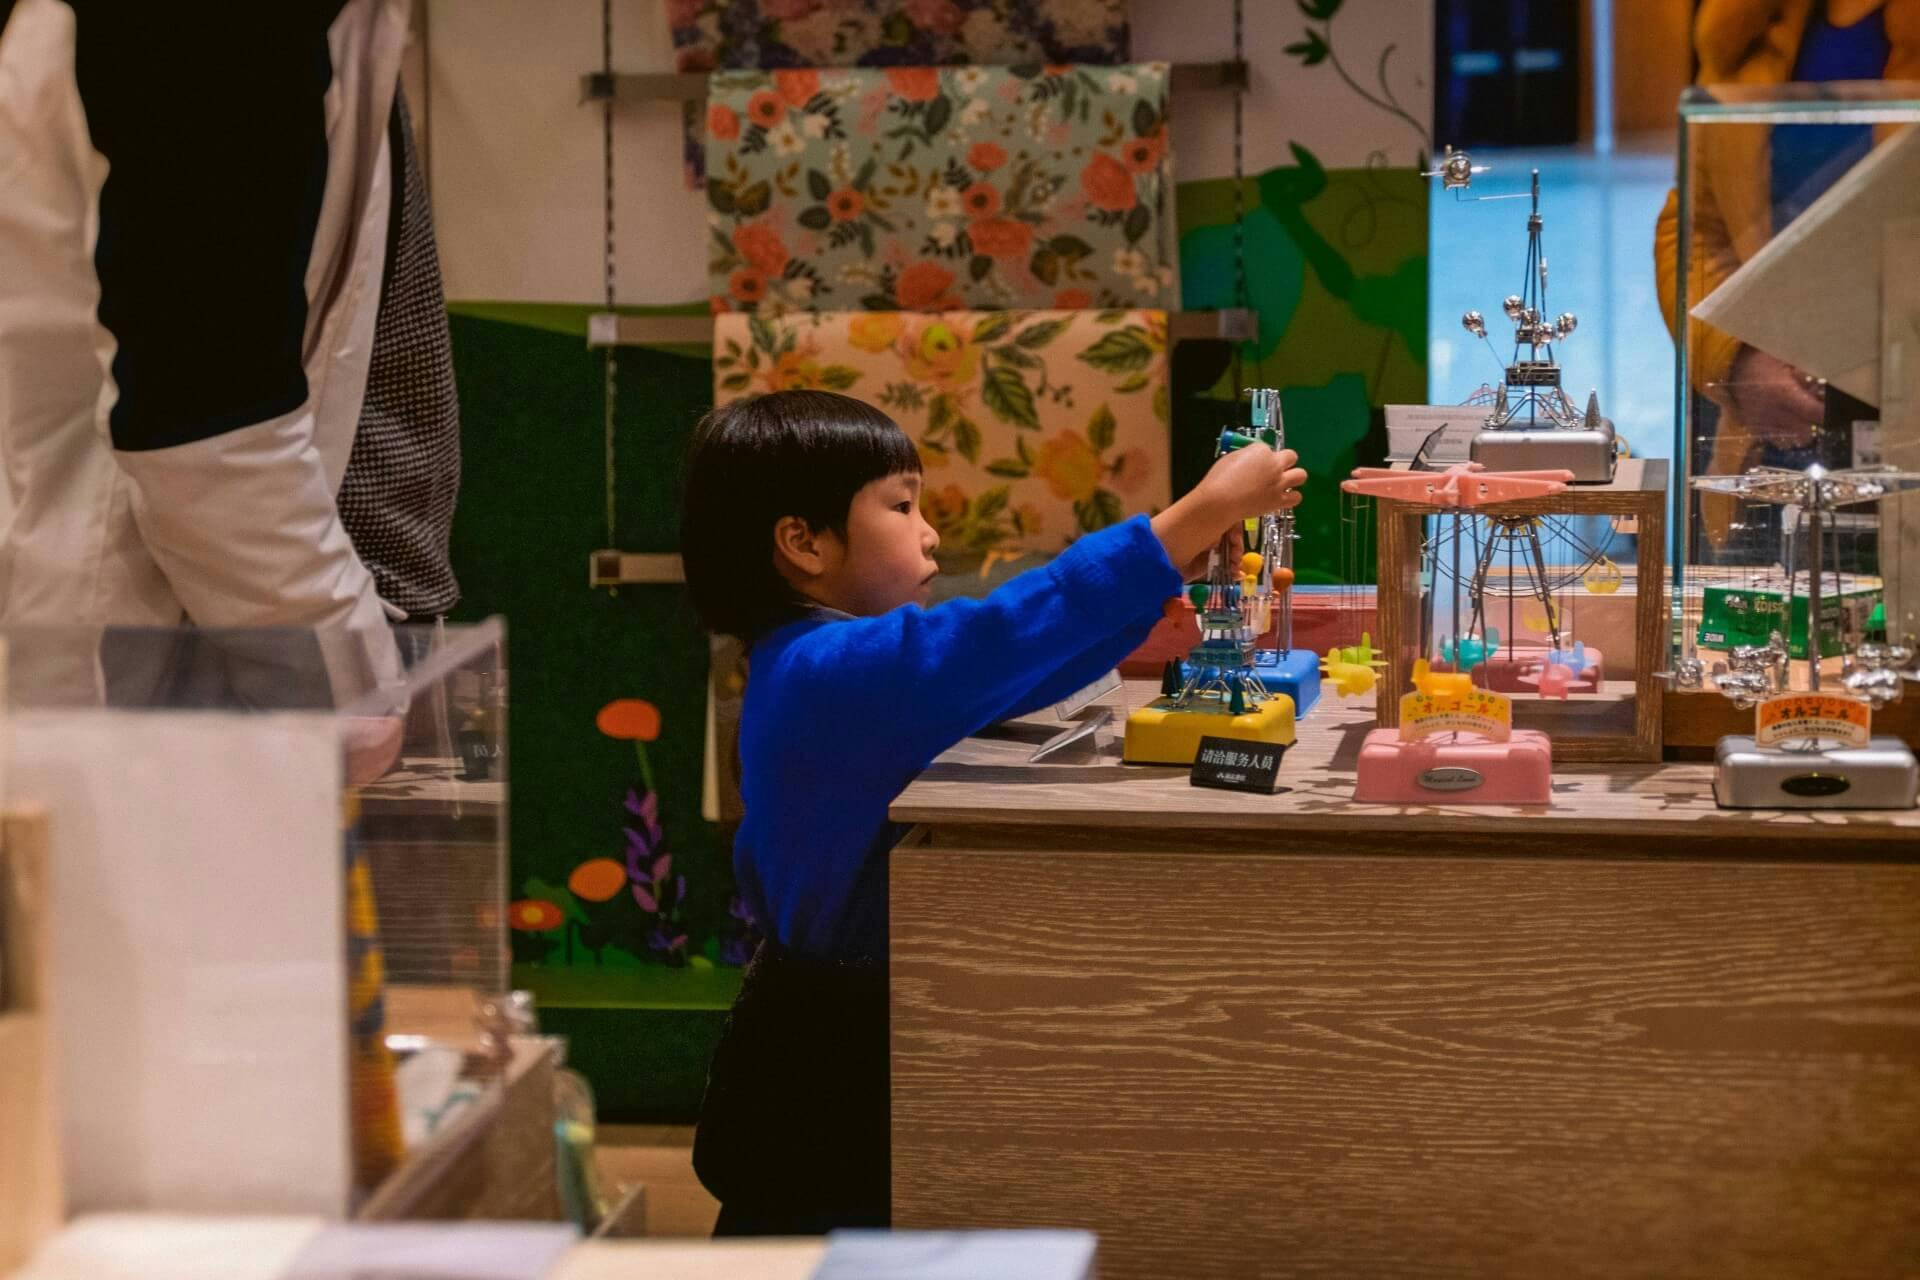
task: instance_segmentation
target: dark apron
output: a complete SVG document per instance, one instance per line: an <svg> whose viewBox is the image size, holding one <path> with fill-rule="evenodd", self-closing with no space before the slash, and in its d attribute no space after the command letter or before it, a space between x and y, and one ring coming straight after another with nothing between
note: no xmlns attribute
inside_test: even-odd
<svg viewBox="0 0 1920 1280"><path fill-rule="evenodd" d="M714 1235L810 1235L847 1227L885 1228L890 1225L890 1078L886 965L880 960L829 962L799 957L764 942L749 965L711 1063L693 1150L693 1165L701 1182L722 1204Z"/></svg>

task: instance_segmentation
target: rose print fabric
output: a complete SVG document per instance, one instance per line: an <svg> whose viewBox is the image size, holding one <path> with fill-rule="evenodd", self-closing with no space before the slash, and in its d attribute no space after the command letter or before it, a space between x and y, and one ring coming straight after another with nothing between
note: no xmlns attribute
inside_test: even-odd
<svg viewBox="0 0 1920 1280"><path fill-rule="evenodd" d="M806 388L841 391L882 407L915 439L927 472L923 510L943 538L939 557L950 573L1024 553L1055 553L1079 535L1111 525L1131 514L1157 511L1170 501L1166 313L1159 311L1045 311L1023 312L723 314L715 318L716 404L783 389Z"/></svg>
<svg viewBox="0 0 1920 1280"><path fill-rule="evenodd" d="M808 67L1057 64L1116 64L1130 57L1126 0L669 0L667 7L678 70L692 72ZM689 183L697 187L703 172L703 120L694 114L688 122Z"/></svg>
<svg viewBox="0 0 1920 1280"><path fill-rule="evenodd" d="M714 74L710 82L708 184L712 292L715 311L1045 309L1155 307L1173 302L1177 250L1167 124L1167 69L1164 63L1118 67L931 68Z"/></svg>

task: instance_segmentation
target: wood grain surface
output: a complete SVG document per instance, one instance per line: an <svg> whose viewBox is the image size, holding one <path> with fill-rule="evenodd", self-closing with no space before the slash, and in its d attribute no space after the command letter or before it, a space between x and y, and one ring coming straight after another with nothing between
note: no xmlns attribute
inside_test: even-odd
<svg viewBox="0 0 1920 1280"><path fill-rule="evenodd" d="M951 843L940 827L1057 827L1071 832L1240 833L1244 844L1272 849L1349 848L1356 838L1384 837L1389 845L1417 853L1439 838L1471 851L1579 855L1603 851L1636 856L1802 856L1816 848L1820 856L1920 859L1920 811L1719 810L1711 795L1712 766L1704 763L1555 763L1551 807L1362 805L1351 800L1359 742L1373 725L1370 703L1341 703L1330 694L1298 727L1298 743L1284 758L1279 777L1288 791L1272 796L1194 788L1185 769L1122 765L1116 734L1101 749L1028 763L1032 750L1059 728L1041 716L997 727L946 752L899 796L890 810L896 822L934 824L937 843ZM1158 691L1153 682L1131 681L1105 700L1111 705L1142 706ZM1059 843L1051 836L1026 847Z"/></svg>
<svg viewBox="0 0 1920 1280"><path fill-rule="evenodd" d="M894 1183L896 1226L1072 1226L1099 1231L1104 1277L1403 1276L1911 1276L1920 1265L1920 867L1896 863L1560 858L1287 855L1284 824L1265 853L1216 853L1206 844L1152 852L963 850L911 843L892 860ZM1402 817L1407 846L1422 842L1420 822Z"/></svg>

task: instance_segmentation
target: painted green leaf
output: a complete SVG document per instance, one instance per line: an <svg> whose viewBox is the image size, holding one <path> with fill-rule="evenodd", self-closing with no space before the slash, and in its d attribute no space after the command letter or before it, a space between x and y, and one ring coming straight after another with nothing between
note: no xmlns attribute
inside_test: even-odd
<svg viewBox="0 0 1920 1280"><path fill-rule="evenodd" d="M865 191L877 171L878 157L870 156L857 172L852 184L855 189Z"/></svg>
<svg viewBox="0 0 1920 1280"><path fill-rule="evenodd" d="M1063 318L1058 320L1044 321L1029 326L1018 334L1015 340L1018 345L1029 350L1038 350L1044 348L1060 336L1071 324L1071 320Z"/></svg>
<svg viewBox="0 0 1920 1280"><path fill-rule="evenodd" d="M932 100L928 107L925 118L925 128L928 135L938 134L948 124L953 114L953 103L944 93Z"/></svg>
<svg viewBox="0 0 1920 1280"><path fill-rule="evenodd" d="M1129 377L1117 385L1115 389L1117 393L1128 394L1137 392L1147 387L1149 379L1145 373L1138 373Z"/></svg>
<svg viewBox="0 0 1920 1280"><path fill-rule="evenodd" d="M1024 437L1015 436L1016 453L1020 462L1025 465L1030 467L1034 460Z"/></svg>
<svg viewBox="0 0 1920 1280"><path fill-rule="evenodd" d="M824 202L829 196L832 190L831 183L825 174L818 170L809 170L807 174L807 180L809 191L815 200Z"/></svg>
<svg viewBox="0 0 1920 1280"><path fill-rule="evenodd" d="M1117 426L1115 416L1107 405L1103 403L1095 411L1089 421L1087 431L1088 439L1096 451L1104 451L1113 445Z"/></svg>
<svg viewBox="0 0 1920 1280"><path fill-rule="evenodd" d="M767 211L771 202L771 186L763 179L743 189L735 197L737 212L743 216L754 216Z"/></svg>
<svg viewBox="0 0 1920 1280"><path fill-rule="evenodd" d="M1097 489L1090 499L1074 502L1074 510L1077 522L1083 531L1091 532L1106 528L1120 521L1124 514L1123 505L1117 495L1105 489Z"/></svg>
<svg viewBox="0 0 1920 1280"><path fill-rule="evenodd" d="M983 280L991 273L993 266L993 259L985 255L975 255L969 262L969 273L972 279L977 282Z"/></svg>
<svg viewBox="0 0 1920 1280"><path fill-rule="evenodd" d="M1330 20L1341 8L1343 0L1298 0L1300 9L1311 19L1322 21Z"/></svg>
<svg viewBox="0 0 1920 1280"><path fill-rule="evenodd" d="M734 391L742 390L747 387L750 381L750 376L745 373L736 373L725 378L722 384L723 390Z"/></svg>
<svg viewBox="0 0 1920 1280"><path fill-rule="evenodd" d="M1150 136L1156 128L1158 120L1155 110L1149 102L1143 99L1137 102L1132 113L1133 132L1140 137Z"/></svg>
<svg viewBox="0 0 1920 1280"><path fill-rule="evenodd" d="M797 220L801 226L817 231L826 230L831 223L831 215L824 205L813 205L802 211L798 216Z"/></svg>
<svg viewBox="0 0 1920 1280"><path fill-rule="evenodd" d="M1148 206L1144 204L1136 204L1128 214L1124 223L1123 232L1129 244L1136 243L1145 236L1151 228L1153 216Z"/></svg>
<svg viewBox="0 0 1920 1280"><path fill-rule="evenodd" d="M956 416L956 407L952 396L945 392L935 396L929 405L928 416L929 431L936 434L943 434Z"/></svg>
<svg viewBox="0 0 1920 1280"><path fill-rule="evenodd" d="M1001 419L1014 425L1035 430L1039 429L1034 396L1018 369L1000 363L988 371L983 383L983 398L988 407Z"/></svg>
<svg viewBox="0 0 1920 1280"><path fill-rule="evenodd" d="M954 442L956 451L969 462L977 462L982 438L980 428L969 418L961 416L954 420Z"/></svg>
<svg viewBox="0 0 1920 1280"><path fill-rule="evenodd" d="M976 519L984 520L999 514L1007 507L1009 499L1009 486L999 486L979 494L974 502L973 513Z"/></svg>
<svg viewBox="0 0 1920 1280"><path fill-rule="evenodd" d="M1104 335L1093 345L1080 353L1078 358L1094 367L1117 373L1143 369L1151 360L1154 353L1143 332L1136 326L1129 326Z"/></svg>
<svg viewBox="0 0 1920 1280"><path fill-rule="evenodd" d="M1013 318L1006 312L990 314L976 325L971 336L975 344L985 344L994 342L1005 336L1012 326Z"/></svg>
<svg viewBox="0 0 1920 1280"><path fill-rule="evenodd" d="M1034 369L1042 367L1042 360L1013 345L1004 345L993 351L993 358L1016 367Z"/></svg>
<svg viewBox="0 0 1920 1280"><path fill-rule="evenodd" d="M1162 423L1168 423L1170 419L1170 401L1168 385L1163 381L1155 388L1153 396L1153 409L1156 416Z"/></svg>
<svg viewBox="0 0 1920 1280"><path fill-rule="evenodd" d="M1083 240L1070 234L1056 235L1048 241L1047 247L1060 258L1067 261L1078 261L1091 255L1093 251L1091 246Z"/></svg>
<svg viewBox="0 0 1920 1280"><path fill-rule="evenodd" d="M821 382L825 388L837 391L844 391L854 386L860 378L860 373L852 367L843 365L830 365L821 371Z"/></svg>
<svg viewBox="0 0 1920 1280"><path fill-rule="evenodd" d="M715 211L723 215L735 214L737 206L732 188L723 182L710 182L706 185L710 204Z"/></svg>
<svg viewBox="0 0 1920 1280"><path fill-rule="evenodd" d="M771 353L777 351L778 343L774 330L763 318L756 314L749 317L749 329L755 348Z"/></svg>
<svg viewBox="0 0 1920 1280"><path fill-rule="evenodd" d="M1309 28L1305 39L1285 47L1285 52L1299 57L1305 66L1314 66L1325 60L1330 50L1318 31Z"/></svg>
<svg viewBox="0 0 1920 1280"><path fill-rule="evenodd" d="M1106 310L1099 313L1095 320L1102 325L1111 325L1119 323L1126 318L1127 313L1123 310Z"/></svg>
<svg viewBox="0 0 1920 1280"><path fill-rule="evenodd" d="M985 468L988 473L1005 478L1027 478L1030 474L1030 466L1025 462L1011 458L1000 458L989 462Z"/></svg>
<svg viewBox="0 0 1920 1280"><path fill-rule="evenodd" d="M1030 259L1029 268L1034 275L1044 283L1050 286L1057 285L1060 274L1060 258L1051 248L1043 248L1036 251Z"/></svg>

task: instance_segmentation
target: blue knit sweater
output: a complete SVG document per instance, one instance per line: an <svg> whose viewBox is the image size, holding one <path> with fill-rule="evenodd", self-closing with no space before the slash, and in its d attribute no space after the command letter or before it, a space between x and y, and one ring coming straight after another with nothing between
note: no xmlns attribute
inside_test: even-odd
<svg viewBox="0 0 1920 1280"><path fill-rule="evenodd" d="M764 932L795 953L823 959L885 957L887 940L887 854L903 832L886 817L891 801L942 752L991 723L1055 703L1109 671L1142 641L1182 582L1143 515L1079 540L1047 565L1024 573L982 599L953 600L928 609L908 605L876 617L812 617L777 628L754 644L740 724L740 754L745 815L734 846L737 883Z"/></svg>

